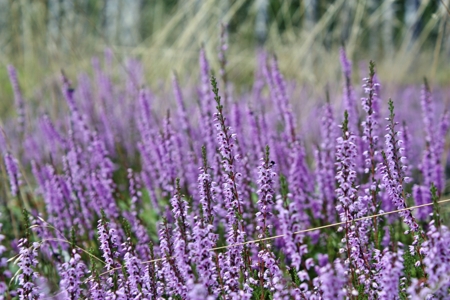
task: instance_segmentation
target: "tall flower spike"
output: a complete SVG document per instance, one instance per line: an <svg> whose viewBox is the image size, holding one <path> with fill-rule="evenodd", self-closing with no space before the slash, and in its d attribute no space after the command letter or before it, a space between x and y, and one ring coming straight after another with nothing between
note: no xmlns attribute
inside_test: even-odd
<svg viewBox="0 0 450 300"><path fill-rule="evenodd" d="M276 174L273 170L273 162L269 160L270 154L269 146L266 146L265 153L261 164L258 168L258 172L259 176L257 182L259 188L257 192L259 199L257 202L259 210L256 214L256 218L258 223L257 229L259 239L264 238L269 235L273 226L271 220L273 215L272 211L274 203L273 198L274 191L273 187ZM272 253L270 243L264 242L260 242L258 257L259 259L259 282L262 284L261 289L267 288L274 291L274 297L281 299L288 296L288 292L284 280L283 275L276 261L275 255Z"/></svg>
<svg viewBox="0 0 450 300"><path fill-rule="evenodd" d="M388 132L385 136L385 148L386 152L382 151L383 163L381 167L382 180L390 199L394 204L397 209L402 209L406 208L405 192L402 184L409 182L411 178L405 177L404 173L407 167L405 165L406 158L404 156L403 142L400 138L401 132L396 131L395 126L399 124L395 121L394 106L392 100L389 100L389 106L390 114L386 128ZM416 232L420 229L410 210L404 210L399 213L403 220L409 227L412 231Z"/></svg>
<svg viewBox="0 0 450 300"><path fill-rule="evenodd" d="M369 178L367 183L364 187L364 193L359 202L364 206L358 212L357 217L363 217L369 214L375 214L379 205L380 200L377 194L379 187L379 173L377 166L381 161L380 150L378 146L378 137L379 127L377 119L378 112L376 102L378 99L377 91L379 90L379 85L376 81L375 76L375 64L370 60L369 67L369 77L364 79L363 87L367 96L361 99L363 109L366 113L366 117L362 124L363 129L362 142L362 147L364 162L364 173L368 174ZM378 222L377 218L365 220L359 223L359 232L361 243L368 246L368 236L370 226L374 228L374 234L375 244L379 246Z"/></svg>
<svg viewBox="0 0 450 300"><path fill-rule="evenodd" d="M15 102L18 118L18 129L19 135L23 137L25 130L25 106L17 75L15 68L11 65L8 65L8 71L11 84L13 89Z"/></svg>
<svg viewBox="0 0 450 300"><path fill-rule="evenodd" d="M85 275L87 268L81 259L81 256L78 254L76 249L72 249L71 255L68 261L62 264L60 272L61 276L60 286L63 291L63 298L74 300L79 299L82 294L82 280Z"/></svg>
<svg viewBox="0 0 450 300"><path fill-rule="evenodd" d="M262 160L261 166L258 167L258 178L257 183L259 188L256 193L259 195L259 199L257 202L259 210L260 211L256 213L256 217L258 224L257 230L259 231L258 238L263 238L270 234L271 229L273 226L270 222L273 214L272 211L274 203L273 198L274 191L273 187L276 174L273 170L274 163L269 160L270 151L268 146L266 146L264 157L260 160Z"/></svg>
<svg viewBox="0 0 450 300"><path fill-rule="evenodd" d="M399 295L400 278L403 274L403 251L401 248L396 252L392 252L386 249L384 250L382 254L375 254L375 260L374 269L376 270L376 274L372 283L372 287L376 290L377 294L376 293L377 299L381 299L385 300L392 299L392 295Z"/></svg>
<svg viewBox="0 0 450 300"><path fill-rule="evenodd" d="M450 230L445 226L441 225L440 227L432 220L427 234L428 240L423 243L421 251L425 255L423 262L428 277L425 285L414 278L412 284L408 289L408 294L412 295L413 299L447 299L450 286L450 249L448 246L450 242Z"/></svg>
<svg viewBox="0 0 450 300"><path fill-rule="evenodd" d="M19 191L19 187L21 184L21 175L19 171L18 162L16 158L12 156L9 152L6 152L5 156L4 154L4 159L6 170L7 171L10 183L11 193L12 196L17 196Z"/></svg>
<svg viewBox="0 0 450 300"><path fill-rule="evenodd" d="M172 295L176 295L177 294L184 298L186 297L187 289L185 283L186 283L176 263L175 257L174 244L173 238L171 235L171 229L170 229L166 219L164 217L162 224L160 224L159 232L160 246L160 250L161 254L164 258L162 264L162 268L159 269L160 276L164 276L165 280L165 293Z"/></svg>
<svg viewBox="0 0 450 300"><path fill-rule="evenodd" d="M226 238L228 245L243 243L245 235L242 219L242 206L237 181L238 177L242 176L236 169L236 162L240 159L236 153L234 148L235 146L233 140L236 139L236 135L232 133L231 128L225 122L225 118L223 114L223 108L218 91L216 78L212 75L211 80L212 88L217 105L217 110L214 115L216 122L215 126L217 131L217 140L219 144L219 149L222 159L222 164L225 174L223 189L225 204L227 211L227 229ZM223 271L223 278L225 282L226 288L230 291L230 295L237 295L239 288L239 281L240 273L244 267L244 262L242 256L244 248L241 244L233 247L228 248L227 255L227 264Z"/></svg>
<svg viewBox="0 0 450 300"><path fill-rule="evenodd" d="M2 295L6 295L6 294L8 290L7 279L11 277L11 275L9 271L8 272L8 267L7 256L4 254L7 250L5 246L3 244L5 237L2 233L2 230L3 224L0 223L0 295ZM0 299L3 300L2 296L0 296ZM1 213L0 216L1 218Z"/></svg>
<svg viewBox="0 0 450 300"><path fill-rule="evenodd" d="M207 158L206 147L202 145L202 151L203 165L200 169L200 172L198 178L198 186L200 198L200 202L202 209L204 218L207 223L212 224L216 213L216 207L217 203L216 196L216 191L215 187L216 183L211 180L211 176L208 172L208 167L209 169Z"/></svg>
<svg viewBox="0 0 450 300"><path fill-rule="evenodd" d="M356 182L357 177L356 166L357 148L355 142L355 136L349 131L348 114L346 111L342 129L342 136L337 139L336 154L337 168L336 179L338 183L338 187L336 190L336 196L338 197L339 203L336 207L342 222L346 222L344 227L345 233L344 244L346 245L341 249L346 252L347 258L345 262L349 266L352 285L356 284L357 277L362 284L367 284L367 277L370 275L363 247L363 242L360 237L359 227L362 226L352 220L358 217L359 210L364 207L361 197L358 198ZM355 289L355 286L349 286L349 288Z"/></svg>
<svg viewBox="0 0 450 300"><path fill-rule="evenodd" d="M335 181L334 177L335 171L335 150L336 132L335 128L337 127L334 120L332 108L330 103L326 103L323 108L321 132L322 141L319 149L316 150L315 155L315 159L317 163L316 174L316 179L318 187L317 191L322 205L322 210L327 221L331 223L335 221Z"/></svg>
<svg viewBox="0 0 450 300"><path fill-rule="evenodd" d="M174 242L174 249L175 259L177 262L179 270L183 277L187 281L193 277L191 268L190 264L189 251L188 251L191 240L191 230L189 222L188 207L189 209L188 203L182 198L180 186L179 179L176 179L176 185L174 190L174 194L170 201L172 206L172 211L175 221L175 227L173 232Z"/></svg>
<svg viewBox="0 0 450 300"><path fill-rule="evenodd" d="M33 269L38 264L37 257L37 250L40 244L36 243L31 244L26 237L19 241L19 245L20 253L18 265L21 271L18 277L19 286L18 291L19 299L27 300L31 299L34 300L40 299L38 288L35 283L35 281L38 277L38 274Z"/></svg>
<svg viewBox="0 0 450 300"><path fill-rule="evenodd" d="M194 218L195 224L193 230L193 241L190 245L190 253L193 261L196 265L196 270L198 274L198 279L200 283L210 291L210 293L216 297L220 292L217 279L218 279L218 271L214 262L214 254L211 250L216 244L218 237L213 231L214 228L212 224L208 223L206 218L196 216Z"/></svg>

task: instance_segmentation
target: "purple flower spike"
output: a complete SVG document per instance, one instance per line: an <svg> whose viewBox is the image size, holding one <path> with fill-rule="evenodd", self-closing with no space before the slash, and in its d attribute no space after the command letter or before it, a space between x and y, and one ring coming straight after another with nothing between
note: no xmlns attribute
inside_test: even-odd
<svg viewBox="0 0 450 300"><path fill-rule="evenodd" d="M60 272L61 276L60 286L63 291L63 297L73 300L79 299L82 294L82 288L83 280L82 280L85 275L87 269L80 256L74 248L73 250L69 261L62 264Z"/></svg>
<svg viewBox="0 0 450 300"><path fill-rule="evenodd" d="M405 177L404 173L407 168L405 164L406 160L404 153L403 142L400 138L401 136L401 132L396 131L395 126L399 124L394 119L394 108L392 100L389 101L390 111L390 117L388 118L389 124L385 127L388 132L385 136L385 146L386 152L383 152L383 163L381 166L382 180L390 199L397 209L402 209L406 208L405 193L403 185L411 180L407 177ZM410 230L415 232L419 231L419 226L417 223L410 210L404 210L399 213L405 223L409 226Z"/></svg>
<svg viewBox="0 0 450 300"><path fill-rule="evenodd" d="M18 131L21 136L23 136L25 129L25 105L24 101L17 76L16 70L15 70L14 66L10 65L8 65L8 71L11 84L13 89L15 102L18 118Z"/></svg>
<svg viewBox="0 0 450 300"><path fill-rule="evenodd" d="M6 168L7 173L9 178L11 191L11 195L14 197L18 195L19 189L20 184L21 186L21 175L19 171L18 162L16 158L12 156L8 151L4 156L4 160Z"/></svg>
<svg viewBox="0 0 450 300"><path fill-rule="evenodd" d="M39 247L39 243L33 243L31 246L29 242L25 237L19 241L20 254L18 264L21 272L18 276L19 287L18 290L19 299L27 300L31 299L35 300L40 299L40 295L37 287L35 282L38 278L38 273L33 270L33 269L38 263L37 257L38 253L37 251Z"/></svg>

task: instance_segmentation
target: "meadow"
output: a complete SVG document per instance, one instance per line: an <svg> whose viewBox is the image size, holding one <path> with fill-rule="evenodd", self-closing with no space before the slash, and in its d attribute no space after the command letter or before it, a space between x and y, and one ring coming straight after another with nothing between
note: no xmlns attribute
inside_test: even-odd
<svg viewBox="0 0 450 300"><path fill-rule="evenodd" d="M86 6L66 7L65 19L60 16L59 38L40 48L52 36L46 31L52 11L45 1L11 5L11 11L21 14L23 34L13 34L20 26L11 19L11 41L1 32L0 59L4 66L0 66L0 119L0 299L403 299L450 299L450 193L449 130L450 122L447 56L450 46L444 37L450 16L443 6L418 5L416 16L422 27L416 34L411 30L415 22L399 26L392 14L386 18L391 2L373 8L372 1L338 2L318 7L318 16L308 20L308 8L291 2L270 1L268 16L276 17L266 24L265 31L256 25L262 8L243 1L229 2L227 7L215 7L216 2L172 4L156 1L139 16L154 12L152 25L144 20L139 34L144 37L137 45L98 26L86 32L86 24L101 24L100 8L85 0ZM47 9L50 17L40 20L37 13ZM237 16L248 15L248 21L238 23ZM384 28L383 34L376 34L378 25ZM219 19L229 24L218 26Z"/></svg>

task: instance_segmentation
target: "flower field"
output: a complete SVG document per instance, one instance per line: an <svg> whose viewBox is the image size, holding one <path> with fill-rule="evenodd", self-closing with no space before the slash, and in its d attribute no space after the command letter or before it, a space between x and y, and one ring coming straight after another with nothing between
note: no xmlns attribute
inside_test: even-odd
<svg viewBox="0 0 450 300"><path fill-rule="evenodd" d="M73 79L63 74L55 89L57 104L53 108L28 106L23 96L14 66L8 68L17 114L3 121L0 138L2 187L0 209L0 299L450 299L450 231L446 225L445 202L449 192L447 185L450 115L445 104L450 90L432 87L425 79L423 86L398 86L388 95L372 61L367 64L359 81L354 80L352 64L341 49L342 77L320 98L308 99L302 86L283 77L275 57L260 53L252 87L242 92L224 70L226 62L223 48L220 57L221 69L214 73L202 48L199 57L200 72L197 83L181 87L175 74L171 91L156 91L146 87L143 66L137 60L127 60L119 76L113 76L109 69L115 63L107 51L104 62L93 58L91 69ZM35 96L44 103L47 94Z"/></svg>

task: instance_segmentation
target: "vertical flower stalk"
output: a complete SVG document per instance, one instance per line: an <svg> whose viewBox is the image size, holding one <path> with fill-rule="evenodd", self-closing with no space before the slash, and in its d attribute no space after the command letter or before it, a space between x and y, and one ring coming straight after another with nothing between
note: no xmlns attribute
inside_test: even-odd
<svg viewBox="0 0 450 300"><path fill-rule="evenodd" d="M144 284L143 281L144 276L142 268L142 263L140 259L136 255L133 243L131 242L131 238L132 237L128 236L127 241L122 245L125 251L124 260L124 264L126 272L126 278L127 284L129 291L130 296L134 299L138 299L143 296L141 290ZM130 235L130 232L127 234Z"/></svg>
<svg viewBox="0 0 450 300"><path fill-rule="evenodd" d="M349 292L353 292L356 288L359 282L367 286L370 274L370 269L364 248L364 240L360 235L365 232L361 229L361 224L352 220L357 219L360 210L365 206L358 194L356 182L357 176L356 168L357 148L355 141L355 136L349 131L348 114L346 111L345 116L342 126L342 136L337 139L336 154L336 164L337 168L336 179L338 183L338 187L336 193L339 203L336 207L342 222L345 222L344 228L345 234L343 241L345 245L340 252L346 252L347 258L345 262L350 272Z"/></svg>
<svg viewBox="0 0 450 300"><path fill-rule="evenodd" d="M273 163L269 160L270 154L269 146L266 146L265 153L261 164L258 168L258 178L257 183L259 188L256 193L258 194L259 198L257 202L259 210L256 214L258 239L262 239L270 235L271 230L273 226L271 222L273 214L272 212L274 204L273 198L274 196L274 189L273 187L276 174L273 170ZM282 273L276 261L275 256L271 250L271 244L266 241L261 241L259 247L258 257L259 261L258 265L259 271L259 282L262 294L261 297L263 297L265 288L274 291L274 298L282 298L288 296L288 291L286 287Z"/></svg>
<svg viewBox="0 0 450 300"><path fill-rule="evenodd" d="M172 295L179 295L183 298L187 297L186 296L187 292L186 282L176 262L174 247L174 241L171 235L171 229L170 229L166 219L164 218L159 230L160 246L160 251L164 259L162 263L162 267L158 271L159 276L164 276L165 282L165 293Z"/></svg>
<svg viewBox="0 0 450 300"><path fill-rule="evenodd" d="M335 221L335 180L335 163L334 159L335 157L336 125L334 120L332 108L330 103L326 103L323 108L321 132L322 141L319 148L315 152L315 158L317 165L316 172L317 190L323 216L327 222L331 223Z"/></svg>
<svg viewBox="0 0 450 300"><path fill-rule="evenodd" d="M83 278L85 275L87 268L81 259L81 257L75 248L71 250L71 255L68 261L62 264L60 271L61 277L60 286L63 291L63 295L66 299L77 300L83 295L82 290Z"/></svg>
<svg viewBox="0 0 450 300"><path fill-rule="evenodd" d="M38 264L37 256L38 256L39 243L31 243L30 239L31 237L29 215L25 209L23 212L25 219L25 237L19 240L18 246L20 250L19 256L17 260L17 264L21 272L18 276L18 283L19 287L17 291L20 300L36 300L41 298L38 289L35 282L38 277L38 273L33 270Z"/></svg>
<svg viewBox="0 0 450 300"><path fill-rule="evenodd" d="M8 71L11 84L13 89L14 97L17 113L18 133L22 140L24 138L25 130L25 117L26 119L25 110L25 105L24 101L17 76L16 70L15 70L14 66L10 65L8 65Z"/></svg>
<svg viewBox="0 0 450 300"><path fill-rule="evenodd" d="M375 80L375 64L370 60L369 67L369 77L364 79L363 87L367 96L361 99L363 109L366 114L366 119L362 122L363 130L362 141L364 164L364 173L368 174L369 178L366 186L364 190L364 195L361 200L368 205L365 208L366 214L375 214L379 205L380 199L377 198L377 193L379 189L378 182L378 171L377 166L381 161L380 152L378 148L378 138L379 127L377 119L378 112L376 102L378 98L377 92L379 89L379 85ZM372 220L365 220L360 223L365 228L360 231L361 238L364 238L363 244L367 244L367 234L364 232L369 232L368 228L372 225L374 229L374 233L373 235L376 245L379 246L378 233L378 222L377 218L372 218ZM359 217L366 216L359 213Z"/></svg>
<svg viewBox="0 0 450 300"><path fill-rule="evenodd" d="M117 234L115 228L111 228L110 223L106 219L106 215L102 212L102 218L98 222L98 239L100 243L100 249L105 262L105 267L107 271L109 271L116 267L120 265L117 261L119 257L120 251L120 239Z"/></svg>
<svg viewBox="0 0 450 300"><path fill-rule="evenodd" d="M387 191L389 198L393 203L397 209L402 209L406 208L406 194L403 185L409 182L410 178L405 176L404 173L407 168L405 164L406 158L404 154L403 142L400 138L402 134L394 128L399 124L395 121L394 106L392 100L389 100L389 104L390 116L387 118L388 124L385 129L389 132L385 135L385 151L382 152L383 162L381 167L382 179L384 185ZM412 231L417 232L419 231L419 227L410 210L402 210L399 214Z"/></svg>
<svg viewBox="0 0 450 300"><path fill-rule="evenodd" d="M238 187L238 180L242 175L236 169L236 164L240 157L236 153L235 146L233 140L236 140L236 134L232 133L231 128L225 122L225 118L223 114L223 107L221 103L221 98L218 93L217 82L213 75L210 80L217 105L217 110L214 115L216 123L215 125L217 132L217 139L219 146L219 151L222 158L222 166L226 177L224 178L223 191L225 201L224 205L227 209L226 239L228 244L236 246L228 248L226 258L226 266L222 268L225 284L231 295L236 295L239 289L239 281L240 273L244 268L244 261L242 255L244 248L240 243L244 242L245 234L242 219L243 208Z"/></svg>
<svg viewBox="0 0 450 300"><path fill-rule="evenodd" d="M403 275L403 250L399 248L397 252L388 251L390 250L385 249L381 254L379 250L375 250L374 261L375 259L374 268L376 274L372 283L372 286L376 292L377 299L389 300L395 295L399 295L400 291L400 282Z"/></svg>
<svg viewBox="0 0 450 300"><path fill-rule="evenodd" d="M196 265L196 271L198 275L198 282L205 287L210 295L217 297L221 291L218 282L218 272L214 260L214 254L211 249L215 247L218 237L218 235L213 233L214 226L206 220L209 220L203 216L199 217L197 215L194 219L195 224L193 230L193 241L190 245L190 253L193 261Z"/></svg>
<svg viewBox="0 0 450 300"><path fill-rule="evenodd" d="M4 155L4 161L6 169L9 179L11 191L11 195L14 197L19 196L19 188L21 184L21 175L19 171L18 163L17 159L8 152Z"/></svg>
<svg viewBox="0 0 450 300"><path fill-rule="evenodd" d="M143 285L142 289L144 297L147 297L151 299L157 298L161 297L161 293L159 293L158 288L158 281L161 280L158 276L157 267L157 263L152 262L147 264L144 271ZM150 260L155 260L154 246L152 242L149 243L150 256Z"/></svg>
<svg viewBox="0 0 450 300"><path fill-rule="evenodd" d="M8 270L8 260L6 255L5 254L7 250L5 246L3 244L4 239L5 241L5 237L2 233L2 230L3 224L0 223L0 295L2 295L6 295L6 294L8 290L7 279L12 276L11 275ZM0 299L3 300L1 296L0 297ZM1 213L0 216L1 218Z"/></svg>
<svg viewBox="0 0 450 300"><path fill-rule="evenodd" d="M428 275L425 282L421 282L414 278L412 284L408 289L408 294L419 299L446 299L450 285L450 249L448 246L450 242L450 232L448 227L439 224L432 220L427 234L427 240L423 242L421 251L424 255L423 264L425 267L425 271Z"/></svg>
<svg viewBox="0 0 450 300"><path fill-rule="evenodd" d="M199 200L203 214L203 217L208 224L213 224L217 209L216 189L215 188L216 183L212 181L211 176L208 172L209 167L207 158L206 147L202 145L202 156L203 164L200 168L200 172L198 178L198 188L199 192L200 200Z"/></svg>
<svg viewBox="0 0 450 300"><path fill-rule="evenodd" d="M174 194L170 201L171 203L173 216L175 220L175 227L173 232L174 244L174 249L175 259L178 265L178 268L181 274L186 281L193 278L192 270L190 264L189 251L189 245L192 240L191 235L191 230L189 222L188 207L189 209L188 203L182 198L180 186L179 179L176 179L176 184Z"/></svg>

